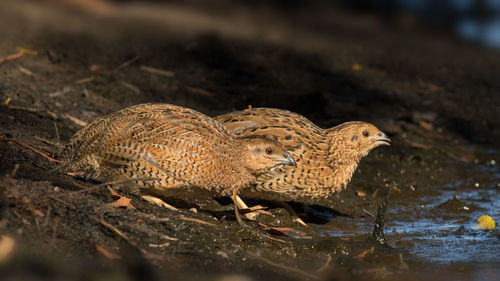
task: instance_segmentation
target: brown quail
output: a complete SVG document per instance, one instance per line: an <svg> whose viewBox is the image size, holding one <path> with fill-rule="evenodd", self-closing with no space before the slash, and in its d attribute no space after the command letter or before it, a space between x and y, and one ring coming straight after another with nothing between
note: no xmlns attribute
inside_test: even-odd
<svg viewBox="0 0 500 281"><path fill-rule="evenodd" d="M163 194L188 196L192 194L207 193L214 196L232 195L235 200L238 188L250 185L258 176L283 165L294 165L295 163L283 146L274 139L264 136L253 136L233 137L224 126L205 115L194 110L167 104L142 104L123 109L94 121L75 134L66 147L63 156L63 168L84 173L92 178L103 181L132 179L138 186L155 190ZM238 212L237 217L240 223Z"/></svg>
<svg viewBox="0 0 500 281"><path fill-rule="evenodd" d="M307 203L316 203L322 199L327 199L334 193L346 187L358 165L359 161L374 148L381 145L390 145L390 139L382 132L373 125L365 122L347 122L328 129L322 129L301 115L289 111L270 108L249 108L249 109L218 116L213 119L222 123L237 136L267 135L276 137L287 149L295 160L297 165L295 167L287 166L273 168L267 173L260 175L254 184L239 191L241 195L269 200L286 201L293 201Z"/></svg>

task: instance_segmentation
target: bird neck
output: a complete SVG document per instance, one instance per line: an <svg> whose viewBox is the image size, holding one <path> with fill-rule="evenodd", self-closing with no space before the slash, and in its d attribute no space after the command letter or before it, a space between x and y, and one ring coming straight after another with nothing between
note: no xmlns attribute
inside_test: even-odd
<svg viewBox="0 0 500 281"><path fill-rule="evenodd" d="M334 177L336 181L336 186L343 188L348 184L352 177L357 167L359 162L362 157L359 153L356 147L352 146L346 139L341 136L330 136L330 144L328 149L328 153L327 157L329 166L331 167L334 172Z"/></svg>
<svg viewBox="0 0 500 281"><path fill-rule="evenodd" d="M233 143L235 147L229 151L230 155L230 159L232 159L232 164L227 173L231 174L232 183L234 187L240 188L248 186L256 180L257 176L265 172L265 170L261 171L251 170L252 163L248 163L250 158L246 155L247 151L246 147L242 141L237 139Z"/></svg>

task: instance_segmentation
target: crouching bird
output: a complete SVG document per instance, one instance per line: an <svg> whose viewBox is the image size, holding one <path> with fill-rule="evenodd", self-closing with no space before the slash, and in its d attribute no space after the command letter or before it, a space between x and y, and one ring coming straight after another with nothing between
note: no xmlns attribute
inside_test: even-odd
<svg viewBox="0 0 500 281"><path fill-rule="evenodd" d="M250 136L235 137L222 125L211 118L194 110L167 104L142 104L126 108L93 121L74 135L65 148L63 155L63 169L82 172L87 176L102 181L130 180L138 186L149 189L168 196L208 194L214 196L222 196L231 195L234 202L239 188L251 185L257 177L283 165L295 165L294 160L280 143L271 137L254 135ZM242 222L235 202L235 212L238 222Z"/></svg>
<svg viewBox="0 0 500 281"><path fill-rule="evenodd" d="M251 108L242 111L238 111L214 117L214 119L222 123L234 134L238 136L266 135L276 137L288 150L297 163L295 167L280 167L260 175L253 185L240 190L240 195L275 201L293 201L305 203L316 203L321 199L327 199L334 193L346 187L358 165L359 161L374 148L383 145L390 145L391 141L385 134L373 125L365 122L347 122L328 129L322 129L301 115L289 111L270 108Z"/></svg>

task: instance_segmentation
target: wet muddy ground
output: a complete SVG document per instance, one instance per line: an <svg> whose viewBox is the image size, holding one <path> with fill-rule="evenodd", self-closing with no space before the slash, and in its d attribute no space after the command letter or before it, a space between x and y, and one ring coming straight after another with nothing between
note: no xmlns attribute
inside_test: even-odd
<svg viewBox="0 0 500 281"><path fill-rule="evenodd" d="M229 1L203 9L191 5L151 6L135 4L71 8L34 1L3 1L0 5L0 58L0 135L34 146L56 157L62 145L87 121L130 105L146 102L164 102L190 107L212 116L251 105L285 108L302 114L324 128L352 119L372 122L391 136L394 145L377 149L362 161L348 188L319 206L292 205L310 227L306 228L294 223L286 211L268 202L248 200L268 207L273 216L261 215L258 219L264 225L294 229L269 229L249 221L250 229L238 226L231 211L207 211L204 202L173 202L181 211L155 207L128 193L134 208L118 208L110 204L116 200L107 188L61 174L48 159L13 142L0 142L0 235L11 238L15 247L4 260L0 254L0 271L11 280L100 280L104 279L127 280L196 279L221 280L315 280L419 280L437 276L444 280L497 280L500 275L500 233L475 228L476 220L481 214L500 219L500 177L498 139L500 135L499 54L410 24L388 29L376 16L350 14L318 6L294 7L267 6L249 7ZM378 206L388 197L384 228L387 245L382 245L371 238ZM209 204L227 205L231 202L223 198Z"/></svg>

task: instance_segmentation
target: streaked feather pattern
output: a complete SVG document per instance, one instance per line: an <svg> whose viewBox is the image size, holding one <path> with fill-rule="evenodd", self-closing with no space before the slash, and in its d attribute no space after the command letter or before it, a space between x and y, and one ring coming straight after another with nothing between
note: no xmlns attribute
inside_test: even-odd
<svg viewBox="0 0 500 281"><path fill-rule="evenodd" d="M250 108L242 111L238 111L214 117L214 119L222 123L234 134L238 136L267 135L275 137L285 146L297 163L296 167L289 166L277 167L258 177L254 185L241 190L241 194L245 196L274 200L296 201L308 203L313 202L330 197L333 193L346 187L358 165L359 160L375 147L382 144L376 141L381 138L389 139L372 124L361 122L347 122L335 127L326 130L319 127L301 115L285 110L270 108ZM377 138L361 136L363 131L367 131Z"/></svg>
<svg viewBox="0 0 500 281"><path fill-rule="evenodd" d="M66 169L83 172L90 177L100 180L136 179L136 185L159 190L186 193L193 189L219 195L229 195L232 189L247 185L260 173L261 166L252 167L252 165L262 164L266 171L272 167L282 165L281 159L288 152L274 140L265 137L249 138L244 137L240 138L235 137L222 125L211 118L194 110L167 104L141 104L112 113L91 123L75 134L65 148L63 165ZM274 148L275 155L258 158L263 163L252 163L245 159L252 151L247 150L250 144Z"/></svg>

